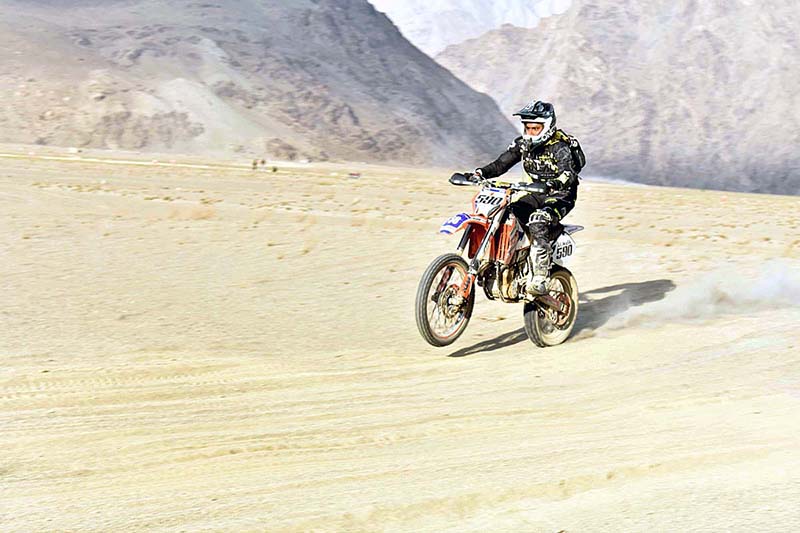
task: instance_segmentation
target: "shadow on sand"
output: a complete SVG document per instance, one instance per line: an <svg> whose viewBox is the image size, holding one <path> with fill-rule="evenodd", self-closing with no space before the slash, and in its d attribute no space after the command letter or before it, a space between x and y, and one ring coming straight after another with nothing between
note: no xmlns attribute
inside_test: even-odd
<svg viewBox="0 0 800 533"><path fill-rule="evenodd" d="M581 296L578 317L573 332L573 336L581 332L595 330L607 323L609 319L626 311L631 308L663 299L666 294L675 288L675 284L670 280L662 279L643 282L637 282L614 285L589 291ZM529 342L523 327L514 331L505 333L495 338L477 343L449 354L449 357L462 357L484 352L493 351L504 348L523 342ZM619 293L606 296L601 296L610 293Z"/></svg>

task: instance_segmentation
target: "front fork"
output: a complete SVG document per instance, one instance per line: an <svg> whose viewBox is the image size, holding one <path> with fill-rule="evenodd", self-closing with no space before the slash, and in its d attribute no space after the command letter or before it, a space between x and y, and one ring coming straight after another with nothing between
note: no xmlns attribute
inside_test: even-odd
<svg viewBox="0 0 800 533"><path fill-rule="evenodd" d="M504 212L495 213L491 224L473 258L469 263L469 268L468 273L461 285L459 295L465 300L469 297L476 281L480 264L480 259L485 253L495 234L504 220ZM469 241L469 236L468 231L473 228L467 227L459 245L459 253L461 253Z"/></svg>
<svg viewBox="0 0 800 533"><path fill-rule="evenodd" d="M457 254L462 254L469 244L471 232L472 232L473 227L470 223L464 230L457 249Z"/></svg>
<svg viewBox="0 0 800 533"><path fill-rule="evenodd" d="M435 302L438 301L438 297L446 288L454 270L454 267L448 267L444 273L440 282L431 299ZM471 231L472 231L472 225L468 225L464 230L457 249L457 253L461 255L469 244ZM462 281L462 284L459 290L459 295L462 295L464 286ZM465 281L469 278L469 274L465 279Z"/></svg>

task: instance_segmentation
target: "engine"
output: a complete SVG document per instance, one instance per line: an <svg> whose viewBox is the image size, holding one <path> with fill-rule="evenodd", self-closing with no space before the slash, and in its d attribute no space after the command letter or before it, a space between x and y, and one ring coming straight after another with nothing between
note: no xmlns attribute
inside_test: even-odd
<svg viewBox="0 0 800 533"><path fill-rule="evenodd" d="M523 293L524 285L528 272L528 268L526 258L524 251L520 251L512 264L508 265L498 262L487 266L482 277L482 283L485 294L491 300L499 299L505 302L509 302L518 301Z"/></svg>

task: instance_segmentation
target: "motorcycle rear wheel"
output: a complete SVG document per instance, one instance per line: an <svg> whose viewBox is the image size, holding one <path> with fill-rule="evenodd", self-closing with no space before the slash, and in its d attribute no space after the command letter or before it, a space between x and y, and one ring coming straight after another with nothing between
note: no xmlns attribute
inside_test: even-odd
<svg viewBox="0 0 800 533"><path fill-rule="evenodd" d="M458 292L468 273L468 265L462 257L451 252L438 257L431 263L422 276L418 287L415 304L415 316L418 329L423 338L431 345L441 347L451 344L463 333L470 319L474 305L475 292L473 287L465 301L459 301Z"/></svg>
<svg viewBox="0 0 800 533"><path fill-rule="evenodd" d="M574 327L578 311L579 294L576 280L568 269L556 266L552 272L548 285L548 293L555 299L567 306L566 312L559 312L536 300L525 303L524 314L524 328L530 340L539 347L546 347L553 346L563 343L570 335Z"/></svg>

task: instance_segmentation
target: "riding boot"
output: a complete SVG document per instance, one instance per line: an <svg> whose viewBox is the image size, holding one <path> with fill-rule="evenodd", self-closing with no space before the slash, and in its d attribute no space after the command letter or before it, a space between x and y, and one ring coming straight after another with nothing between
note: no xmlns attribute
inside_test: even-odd
<svg viewBox="0 0 800 533"><path fill-rule="evenodd" d="M550 242L550 229L556 218L549 209L545 208L534 212L531 216L528 225L532 239L532 243L529 253L529 277L526 290L531 295L546 293L552 259L552 254Z"/></svg>
<svg viewBox="0 0 800 533"><path fill-rule="evenodd" d="M529 266L529 273L528 282L526 286L526 292L533 295L546 293L552 259L552 252L548 243L543 245L535 245L531 247L528 258Z"/></svg>

